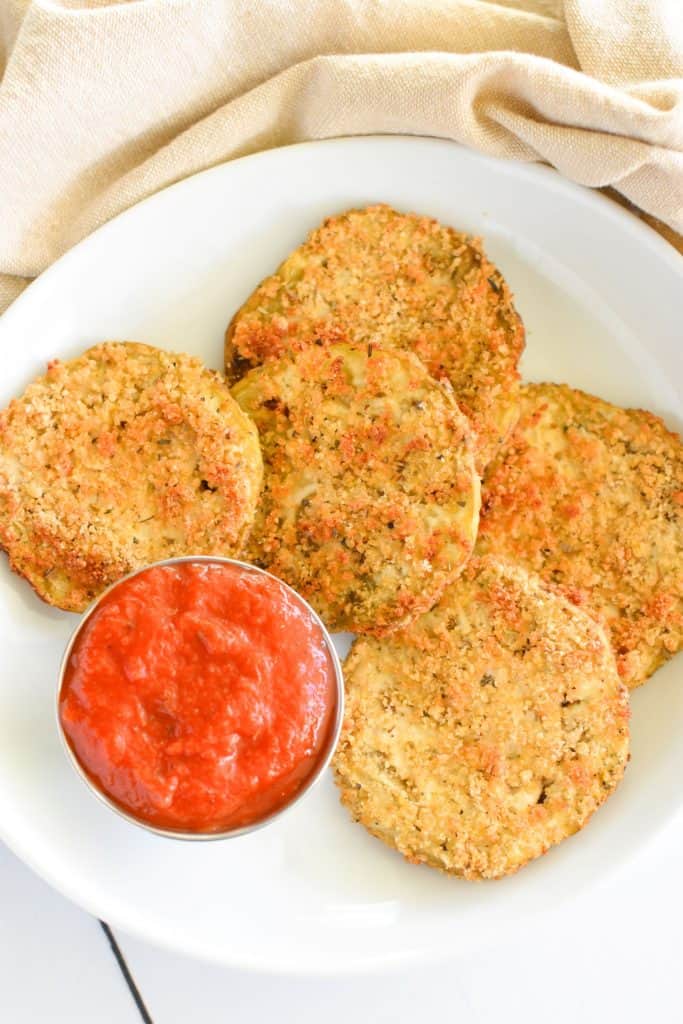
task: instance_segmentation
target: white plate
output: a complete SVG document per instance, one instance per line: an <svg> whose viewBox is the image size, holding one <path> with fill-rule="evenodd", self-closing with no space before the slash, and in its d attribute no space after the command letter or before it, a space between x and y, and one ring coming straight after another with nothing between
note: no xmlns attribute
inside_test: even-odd
<svg viewBox="0 0 683 1024"><path fill-rule="evenodd" d="M426 213L485 236L488 251L510 281L529 332L523 367L526 378L568 381L617 402L647 406L680 427L683 261L655 233L610 201L570 184L548 169L494 161L440 140L383 137L315 143L267 152L200 174L144 202L83 241L25 292L0 322L0 402L4 405L56 356L67 357L104 338L130 338L201 355L209 365L220 367L225 322L258 281L325 215L377 200ZM505 882L473 884L410 865L349 821L329 779L278 824L248 836L214 844L189 844L151 836L115 816L90 795L63 756L53 717L54 688L61 650L76 618L43 605L2 563L0 573L0 835L36 871L79 904L121 928L160 944L227 964L288 971L339 971L432 957L467 949L604 876L640 848L683 802L683 693L681 660L670 663L633 700L633 758L622 787L582 833Z"/></svg>

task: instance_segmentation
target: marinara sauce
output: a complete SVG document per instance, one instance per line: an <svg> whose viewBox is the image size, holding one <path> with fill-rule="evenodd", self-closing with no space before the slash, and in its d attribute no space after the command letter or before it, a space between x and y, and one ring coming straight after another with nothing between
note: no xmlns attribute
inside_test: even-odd
<svg viewBox="0 0 683 1024"><path fill-rule="evenodd" d="M125 811L144 822L163 829L209 833L233 829L259 820L290 800L312 775L329 743L337 702L335 670L321 628L303 604L283 585L271 577L232 564L187 562L149 568L112 588L84 624L67 661L58 707L63 730L79 763L96 786Z"/></svg>

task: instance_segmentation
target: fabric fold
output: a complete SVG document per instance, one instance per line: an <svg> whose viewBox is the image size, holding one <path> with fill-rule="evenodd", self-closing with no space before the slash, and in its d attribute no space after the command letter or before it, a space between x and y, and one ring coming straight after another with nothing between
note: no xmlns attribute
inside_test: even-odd
<svg viewBox="0 0 683 1024"><path fill-rule="evenodd" d="M166 185L215 164L260 150L309 139L380 133L405 133L449 138L499 158L548 162L569 178L592 187L610 186L643 210L683 232L683 29L679 0L525 0L494 3L482 0L142 0L133 3L7 0L0 17L5 64L0 86L0 310L18 293L24 283L103 222Z"/></svg>

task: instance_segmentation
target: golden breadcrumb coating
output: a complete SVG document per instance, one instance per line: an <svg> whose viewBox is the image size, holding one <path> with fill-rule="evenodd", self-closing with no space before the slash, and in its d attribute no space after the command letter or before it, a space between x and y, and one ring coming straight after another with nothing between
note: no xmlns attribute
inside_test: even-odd
<svg viewBox="0 0 683 1024"><path fill-rule="evenodd" d="M264 486L248 548L249 557L296 588L310 601L329 627L381 634L400 625L432 605L450 580L460 571L473 549L479 513L479 480L475 472L470 428L454 401L449 386L433 380L416 357L409 353L363 346L313 344L253 370L233 388L233 395L258 426L264 461Z"/></svg>
<svg viewBox="0 0 683 1024"><path fill-rule="evenodd" d="M284 262L272 276L263 281L234 317L226 334L226 364L228 376L234 380L247 368L319 337L390 345L415 352L434 376L449 378L461 411L467 415L475 431L479 471L488 463L514 424L517 414L518 362L524 347L524 329L505 279L485 255L480 242L427 217L399 213L383 204L328 218Z"/></svg>
<svg viewBox="0 0 683 1024"><path fill-rule="evenodd" d="M103 589L127 573L156 560L187 554L235 555L240 552L253 519L262 476L262 465L256 430L231 397L226 382L197 359L132 342L108 342L93 347L74 360L50 363L46 375L36 380L0 414L0 544L9 554L11 567L26 578L45 601L67 610L82 611Z"/></svg>
<svg viewBox="0 0 683 1024"><path fill-rule="evenodd" d="M607 638L597 623L525 570L490 559L474 559L433 609L404 630L382 640L364 637L356 641L345 663L346 701L345 721L334 764L343 803L370 832L396 848L408 858L469 879L497 878L511 873L583 827L620 781L628 758L628 691L619 678Z"/></svg>
<svg viewBox="0 0 683 1024"><path fill-rule="evenodd" d="M683 644L683 447L680 437L668 431L660 419L646 411L622 409L565 385L531 384L522 388L522 415L505 451L489 467L483 486L483 510L477 551L503 556L533 570L600 620L609 633L621 676L631 689L641 684Z"/></svg>

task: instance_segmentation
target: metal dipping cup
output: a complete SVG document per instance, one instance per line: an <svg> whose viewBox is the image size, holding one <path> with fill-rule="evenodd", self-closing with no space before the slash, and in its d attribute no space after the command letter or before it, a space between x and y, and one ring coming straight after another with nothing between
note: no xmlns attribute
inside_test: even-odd
<svg viewBox="0 0 683 1024"><path fill-rule="evenodd" d="M186 556L157 561L129 574L106 589L87 609L76 626L67 645L60 665L56 698L56 717L59 734L66 754L74 769L93 795L115 813L138 827L167 838L190 841L213 841L227 839L251 833L279 819L287 811L304 799L320 779L330 762L337 744L342 726L344 706L344 686L341 664L328 631L318 615L296 591L266 571L250 564L235 559L213 556ZM162 828L151 824L131 814L103 792L82 766L64 732L59 711L60 697L70 655L75 644L88 621L104 599L122 583L152 568L177 565L183 563L228 565L276 580L296 601L320 628L330 661L335 681L335 700L326 741L310 774L295 793L281 805L249 823L226 830L213 832L186 831Z"/></svg>

